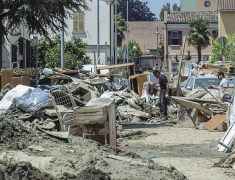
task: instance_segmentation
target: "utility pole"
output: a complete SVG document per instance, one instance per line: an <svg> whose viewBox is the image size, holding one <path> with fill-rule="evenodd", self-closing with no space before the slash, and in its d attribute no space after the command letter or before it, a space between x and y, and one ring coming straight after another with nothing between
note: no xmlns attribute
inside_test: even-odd
<svg viewBox="0 0 235 180"><path fill-rule="evenodd" d="M100 63L100 22L99 18L100 20L99 15L99 0L97 0L97 62L96 67L98 63L99 65Z"/></svg>
<svg viewBox="0 0 235 180"><path fill-rule="evenodd" d="M127 54L126 52L127 56L127 64L129 61L129 0L127 0L127 35L126 42L126 46Z"/></svg>
<svg viewBox="0 0 235 180"><path fill-rule="evenodd" d="M62 24L61 25L61 67L63 70L64 66L64 53L65 55L64 48L64 28Z"/></svg>
<svg viewBox="0 0 235 180"><path fill-rule="evenodd" d="M115 57L115 64L117 64L117 28L118 30L117 25L118 27L117 22L117 0L115 0L115 55L114 53Z"/></svg>

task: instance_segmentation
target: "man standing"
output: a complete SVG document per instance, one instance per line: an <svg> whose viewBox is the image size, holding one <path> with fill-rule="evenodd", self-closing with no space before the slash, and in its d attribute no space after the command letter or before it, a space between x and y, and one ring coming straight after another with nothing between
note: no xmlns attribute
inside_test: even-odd
<svg viewBox="0 0 235 180"><path fill-rule="evenodd" d="M160 118L163 120L167 120L167 98L169 97L168 92L169 94L169 84L166 76L160 73L160 70L154 70L153 73L155 77L159 79L160 91L159 100L157 104L159 106L160 112Z"/></svg>
<svg viewBox="0 0 235 180"><path fill-rule="evenodd" d="M218 72L218 75L217 73L218 78L220 81L220 82L219 86L213 87L216 89L220 90L220 98L223 98L224 93L223 92L223 88L225 87L229 87L229 83L225 77L225 76L223 72Z"/></svg>

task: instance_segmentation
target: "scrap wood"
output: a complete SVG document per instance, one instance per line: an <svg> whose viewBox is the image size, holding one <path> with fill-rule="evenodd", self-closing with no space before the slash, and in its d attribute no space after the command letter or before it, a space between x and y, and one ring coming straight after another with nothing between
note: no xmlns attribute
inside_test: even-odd
<svg viewBox="0 0 235 180"><path fill-rule="evenodd" d="M206 92L207 90L207 94L208 93L219 103L217 104L221 104L221 103L209 90L202 85L203 88Z"/></svg>
<svg viewBox="0 0 235 180"><path fill-rule="evenodd" d="M193 108L191 109L195 108L203 112L208 115L211 115L212 113L210 110L205 107L204 107L200 104L199 103L187 100L180 97L172 96L171 99L172 99L177 103L181 105L182 107L189 108Z"/></svg>
<svg viewBox="0 0 235 180"><path fill-rule="evenodd" d="M37 126L38 129L43 132L49 135L60 139L64 139L67 140L69 136L69 131L65 132L52 131L48 131L44 130L41 128Z"/></svg>
<svg viewBox="0 0 235 180"><path fill-rule="evenodd" d="M145 162L142 160L137 160L133 158L129 158L115 155L108 155L108 159L109 158L125 162L130 163L132 165L148 166L149 166L149 161Z"/></svg>
<svg viewBox="0 0 235 180"><path fill-rule="evenodd" d="M120 115L124 116L131 115L141 118L148 118L150 117L149 113L146 113L142 111L138 110L135 109L128 106L119 106L118 108L117 106L117 111L118 111Z"/></svg>
<svg viewBox="0 0 235 180"><path fill-rule="evenodd" d="M226 115L225 114L221 115L222 114L218 114L216 115L210 119L207 123L204 124L204 126L207 130L212 131L217 128L217 127L223 123L227 123L226 119Z"/></svg>

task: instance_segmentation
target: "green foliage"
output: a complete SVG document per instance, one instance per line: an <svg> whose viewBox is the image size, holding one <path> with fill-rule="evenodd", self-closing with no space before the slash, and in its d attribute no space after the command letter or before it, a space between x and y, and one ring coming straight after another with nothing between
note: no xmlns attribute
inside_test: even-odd
<svg viewBox="0 0 235 180"><path fill-rule="evenodd" d="M82 10L88 10L87 1L91 1L89 0L30 0L0 0L0 12L5 12L0 14L0 34L3 39L7 37L9 33L12 34L17 33L21 23L23 23L27 30L31 34L38 34L46 36L50 35L50 29L54 33L58 32L61 28L61 24L65 27L67 26L64 20L70 17L72 12ZM2 21L6 19L9 21Z"/></svg>
<svg viewBox="0 0 235 180"><path fill-rule="evenodd" d="M189 22L189 32L187 37L187 41L189 45L192 45L196 47L198 55L198 64L201 60L201 52L202 48L206 47L210 45L210 38L209 25L210 23L208 19L200 18L201 19L196 19Z"/></svg>
<svg viewBox="0 0 235 180"><path fill-rule="evenodd" d="M38 53L39 61L39 66L42 67L46 67L51 68L60 67L61 63L60 37L59 35L49 39L51 38L43 38L39 39ZM91 61L89 57L86 54L85 48L87 44L83 42L80 38L77 38L73 37L71 41L69 41L65 42L65 68L72 69L76 69L80 68L83 64L87 64ZM34 60L35 58L36 57L31 58Z"/></svg>
<svg viewBox="0 0 235 180"><path fill-rule="evenodd" d="M171 8L171 6L169 2L168 2L164 5L163 6L161 10L160 9L160 14L159 15L160 21L164 21L164 10L167 9L170 11L173 10L174 11L180 11L180 6L178 6L175 2L172 6L172 10Z"/></svg>
<svg viewBox="0 0 235 180"><path fill-rule="evenodd" d="M228 36L228 42L225 47L224 50L224 54L226 58L227 61L230 61L232 66L235 66L235 33Z"/></svg>
<svg viewBox="0 0 235 180"><path fill-rule="evenodd" d="M117 14L117 26L118 24L117 31L117 36L118 34L117 39L117 45L120 46L122 45L122 42L125 37L124 33L122 32L126 31L126 22L124 18L123 19L122 14Z"/></svg>
<svg viewBox="0 0 235 180"><path fill-rule="evenodd" d="M212 48L212 54L210 58L210 62L212 63L218 61L222 54L222 47L219 42L219 38L215 38L217 39L213 39Z"/></svg>
<svg viewBox="0 0 235 180"><path fill-rule="evenodd" d="M134 56L135 57L140 57L142 54L142 52L140 48L138 43L135 41L130 41L128 44L129 60L129 62L132 62ZM127 50L126 44L121 47L120 48L118 52L118 60L124 62L126 62L124 56L125 58L126 52L126 48ZM132 47L136 46L136 50L134 50L134 48Z"/></svg>
<svg viewBox="0 0 235 180"><path fill-rule="evenodd" d="M191 60L190 49L189 51L188 49L187 54L188 55L184 56L184 60Z"/></svg>
<svg viewBox="0 0 235 180"><path fill-rule="evenodd" d="M128 6L129 14L129 18L128 16L129 21L155 21L157 20L154 13L153 14L148 6L148 1L146 2L142 2L142 0L129 0L129 8ZM125 0L117 0L118 4L117 9L118 9L118 13L121 13L126 20L127 16L127 1Z"/></svg>
<svg viewBox="0 0 235 180"><path fill-rule="evenodd" d="M214 39L213 41L212 54L210 60L212 63L219 60L220 58L221 56L222 58L223 52L226 59L226 61L230 61L232 66L235 66L235 34L232 34L228 36L228 40L227 44L223 47L221 46L219 42L219 38ZM224 51L223 50L224 47Z"/></svg>
<svg viewBox="0 0 235 180"><path fill-rule="evenodd" d="M161 57L161 60L163 63L164 59L164 43L159 43L158 53Z"/></svg>

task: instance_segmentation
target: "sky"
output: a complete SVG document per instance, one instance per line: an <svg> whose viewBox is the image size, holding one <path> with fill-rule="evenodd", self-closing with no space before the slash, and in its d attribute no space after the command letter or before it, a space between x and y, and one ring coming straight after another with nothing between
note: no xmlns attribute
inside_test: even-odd
<svg viewBox="0 0 235 180"><path fill-rule="evenodd" d="M155 14L156 14L157 17L159 17L160 10L162 9L163 5L165 5L168 1L171 5L172 6L175 2L179 7L180 3L180 0L141 0L142 2L146 2L148 1L148 4L147 4L151 11Z"/></svg>

